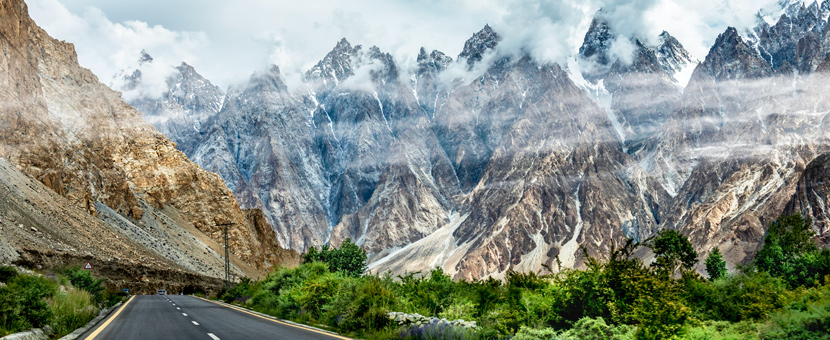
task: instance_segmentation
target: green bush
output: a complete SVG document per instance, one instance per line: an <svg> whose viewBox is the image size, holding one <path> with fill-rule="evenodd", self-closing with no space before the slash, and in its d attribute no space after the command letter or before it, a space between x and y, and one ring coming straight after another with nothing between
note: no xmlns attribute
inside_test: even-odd
<svg viewBox="0 0 830 340"><path fill-rule="evenodd" d="M99 310L94 302L94 298L89 292L81 290L68 290L65 292L61 292L54 295L49 302L49 307L53 315L50 324L55 334L59 336L71 333L72 331L85 325L90 321L95 318Z"/></svg>
<svg viewBox="0 0 830 340"><path fill-rule="evenodd" d="M0 287L0 331L7 334L40 327L47 324L52 315L46 300L57 292L57 284L42 277L30 275L16 275L8 282L6 287Z"/></svg>
<svg viewBox="0 0 830 340"><path fill-rule="evenodd" d="M592 319L590 318L582 318L571 329L563 333L563 339L586 340L623 340L634 339L637 327L629 325L621 325L617 326L609 325L601 318Z"/></svg>
<svg viewBox="0 0 830 340"><path fill-rule="evenodd" d="M787 307L778 312L774 313L770 316L770 321L767 326L763 328L760 334L760 339L830 339L830 287L825 286L801 292Z"/></svg>
<svg viewBox="0 0 830 340"><path fill-rule="evenodd" d="M751 340L758 339L759 328L759 324L749 321L745 321L736 323L725 321L713 321L709 320L686 329L682 336L683 339L692 340Z"/></svg>
<svg viewBox="0 0 830 340"><path fill-rule="evenodd" d="M103 302L103 294L104 288L102 287L103 279L98 279L94 278L90 271L82 269L80 266L74 266L64 270L63 275L69 280L73 287L89 292L93 297L96 302Z"/></svg>
<svg viewBox="0 0 830 340"><path fill-rule="evenodd" d="M14 267L8 266L4 266L0 265L0 282L7 283L17 275L17 271Z"/></svg>
<svg viewBox="0 0 830 340"><path fill-rule="evenodd" d="M349 275L358 276L362 275L367 270L366 258L367 260L366 252L352 242L351 239L346 239L339 247L331 249L328 245L324 245L318 252L317 248L312 246L302 257L303 263L320 262L326 263L332 272L343 271Z"/></svg>
<svg viewBox="0 0 830 340"><path fill-rule="evenodd" d="M621 248L612 250L607 259L598 259L585 255L585 269L566 269L553 275L507 271L503 280L490 278L472 281L455 281L441 269L398 276L359 275L355 271L347 270L335 254L339 249L310 249L299 268L275 270L264 280L239 290L253 297L246 302L251 308L284 318L326 326L352 336L371 339L613 339L820 339L829 333L830 291L825 274L830 266L830 251L820 251L804 243L806 232L792 232L792 225L805 226L804 221L782 219L772 231L765 262L771 266L770 258L787 260L785 267L749 267L731 275L725 275L725 264L715 248L705 262L711 278L707 279L688 269L698 261L685 236L671 231L661 232L649 245L654 249L658 259L655 265L649 266L633 255L640 244L630 241ZM454 329L419 325L413 328L390 322L386 314L393 311L457 320L476 321L475 331L458 332ZM350 241L341 246L358 255Z"/></svg>
<svg viewBox="0 0 830 340"><path fill-rule="evenodd" d="M696 317L703 320L721 320L735 322L746 320L757 320L765 318L768 314L784 307L787 297L787 286L784 281L765 272L750 272L737 274L708 283L702 280L694 279L688 279L685 283L686 302L692 309L692 314Z"/></svg>
<svg viewBox="0 0 830 340"><path fill-rule="evenodd" d="M551 328L536 329L522 326L516 334L511 340L564 340L567 338L561 336L557 331Z"/></svg>

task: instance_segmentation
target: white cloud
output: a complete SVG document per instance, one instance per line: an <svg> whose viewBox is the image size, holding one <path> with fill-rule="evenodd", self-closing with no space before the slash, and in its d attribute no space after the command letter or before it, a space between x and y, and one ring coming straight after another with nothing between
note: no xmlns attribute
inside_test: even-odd
<svg viewBox="0 0 830 340"><path fill-rule="evenodd" d="M34 19L54 37L75 43L82 66L89 67L105 82L117 71L136 59L140 50L145 49L159 61L177 66L184 59L210 80L223 87L235 82L246 80L253 71L274 62L279 65L289 85L298 85L301 74L319 60L344 36L353 44L374 45L393 55L402 71L411 69L420 47L440 50L451 56L457 56L467 39L489 22L504 38L500 48L507 52L525 51L542 61L563 62L577 51L594 14L602 7L605 16L622 36L635 35L647 40L654 39L663 29L669 31L699 58L703 58L716 37L728 26L748 27L754 24L755 15L760 8L772 9L778 0L715 0L693 1L665 0L510 0L506 1L486 0L358 0L345 2L328 0L282 1L256 0L223 1L215 0L183 0L174 2L158 0L29 0L30 11Z"/></svg>
<svg viewBox="0 0 830 340"><path fill-rule="evenodd" d="M80 15L73 14L57 0L37 0L30 3L28 8L38 24L43 23L49 33L59 32L57 37L75 44L80 64L92 70L103 83L111 84L114 76L122 68L136 68L141 49L145 50L155 58L155 62L142 68L142 75L148 94L157 95L163 90L166 77L174 71L172 67L184 61L195 62L199 60L198 53L208 48L209 44L207 36L201 32L179 32L170 30L158 25L149 25L145 22L132 20L121 23L113 23L97 8L89 7Z"/></svg>

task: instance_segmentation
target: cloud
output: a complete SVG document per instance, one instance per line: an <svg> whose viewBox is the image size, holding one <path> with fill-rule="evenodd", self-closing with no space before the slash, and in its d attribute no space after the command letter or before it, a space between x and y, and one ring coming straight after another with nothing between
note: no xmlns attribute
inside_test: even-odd
<svg viewBox="0 0 830 340"><path fill-rule="evenodd" d="M38 19L37 23L43 23L49 33L60 32L58 38L75 43L80 65L91 69L103 83L112 84L114 75L123 69L131 70L137 68L141 50L145 50L153 56L155 62L142 67L142 76L147 94L159 95L165 87L164 81L174 70L171 66L180 64L182 61L195 62L199 60L199 52L209 47L209 40L203 32L179 32L170 30L158 25L150 25L145 22L132 20L121 23L113 23L97 8L89 7L80 15L73 14L57 0L39 0L30 2L29 10L32 16Z"/></svg>
<svg viewBox="0 0 830 340"><path fill-rule="evenodd" d="M246 80L253 71L274 63L280 67L289 87L299 85L300 75L324 56L344 36L353 44L376 45L383 51L392 54L402 71L413 70L419 48L436 49L457 57L466 39L489 22L503 37L500 50L506 53L528 53L540 61L564 63L580 46L592 18L600 9L613 28L623 36L637 36L649 42L665 29L674 35L698 57L702 58L716 38L727 26L748 27L755 23L755 15L760 8L773 14L777 0L707 0L694 2L674 0L586 0L424 0L359 0L344 2L325 0L309 0L300 2L257 0L224 1L214 0L185 0L173 2L158 0L29 0L30 11L34 19L55 37L75 43L82 66L89 67L105 82L116 72L135 59L141 49L145 49L158 60L174 66L185 60L213 82L222 87ZM616 52L625 53L628 46L618 43Z"/></svg>

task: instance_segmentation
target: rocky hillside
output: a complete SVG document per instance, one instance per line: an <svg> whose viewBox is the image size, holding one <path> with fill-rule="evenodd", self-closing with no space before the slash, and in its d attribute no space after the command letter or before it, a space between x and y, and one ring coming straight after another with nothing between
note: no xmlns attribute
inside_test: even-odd
<svg viewBox="0 0 830 340"><path fill-rule="evenodd" d="M86 235L93 240L106 234L89 228L109 228L112 237L129 239L134 248L200 274L216 275L215 265L219 259L211 246L222 240L222 231L218 223L235 223L230 232L232 254L238 259L236 272L254 275L277 264L296 259L296 255L281 248L270 229L256 214L243 211L220 177L195 165L165 137L143 119L140 113L123 101L119 93L105 86L88 70L79 66L73 46L50 37L31 20L24 2L18 0L1 0L0 5L0 70L0 99L4 104L0 109L0 156L12 163L17 171L39 182L65 199L65 206L83 210L98 223L64 223L59 215L38 222L71 235ZM66 241L64 252L81 251L82 243ZM47 243L38 251L58 250L64 243ZM111 258L95 249L90 256ZM124 259L130 258L127 247L118 257ZM20 247L25 244L8 241Z"/></svg>
<svg viewBox="0 0 830 340"><path fill-rule="evenodd" d="M255 73L244 88L229 88L217 113L212 107L183 113L192 121L199 121L199 133L183 139L178 145L191 159L222 176L245 207L262 207L280 241L295 250L351 238L369 252L372 270L398 272L423 270L439 266L459 278L498 276L506 271L581 266L581 247L598 257L628 239L645 240L661 228L677 229L689 236L701 254L719 246L731 265L748 261L759 247L768 223L784 211L800 211L822 222L822 200L811 198L795 183L821 188L804 170L820 155L829 151L827 86L829 0L821 4L787 3L774 26L761 20L756 28L742 33L732 27L720 35L703 61L698 61L667 31L650 43L643 37L620 37L598 12L577 55L566 66L542 62L524 54L501 49L502 37L489 25L473 35L455 60L442 52L421 50L414 69L401 69L391 56L375 47L353 46L344 38L306 74L302 88L287 89L276 67ZM631 47L632 55L619 55L614 43ZM194 92L216 103L214 91ZM173 131L165 121L153 121L161 131ZM464 73L467 79L448 76Z"/></svg>

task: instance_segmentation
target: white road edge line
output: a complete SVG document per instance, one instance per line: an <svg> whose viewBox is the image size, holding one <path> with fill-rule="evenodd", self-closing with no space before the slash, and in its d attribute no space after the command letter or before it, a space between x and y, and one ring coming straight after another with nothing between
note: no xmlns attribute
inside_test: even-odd
<svg viewBox="0 0 830 340"><path fill-rule="evenodd" d="M219 340L221 339L212 333L208 333L206 334L214 340Z"/></svg>
<svg viewBox="0 0 830 340"><path fill-rule="evenodd" d="M195 321L191 321L194 325L199 326L199 323Z"/></svg>

